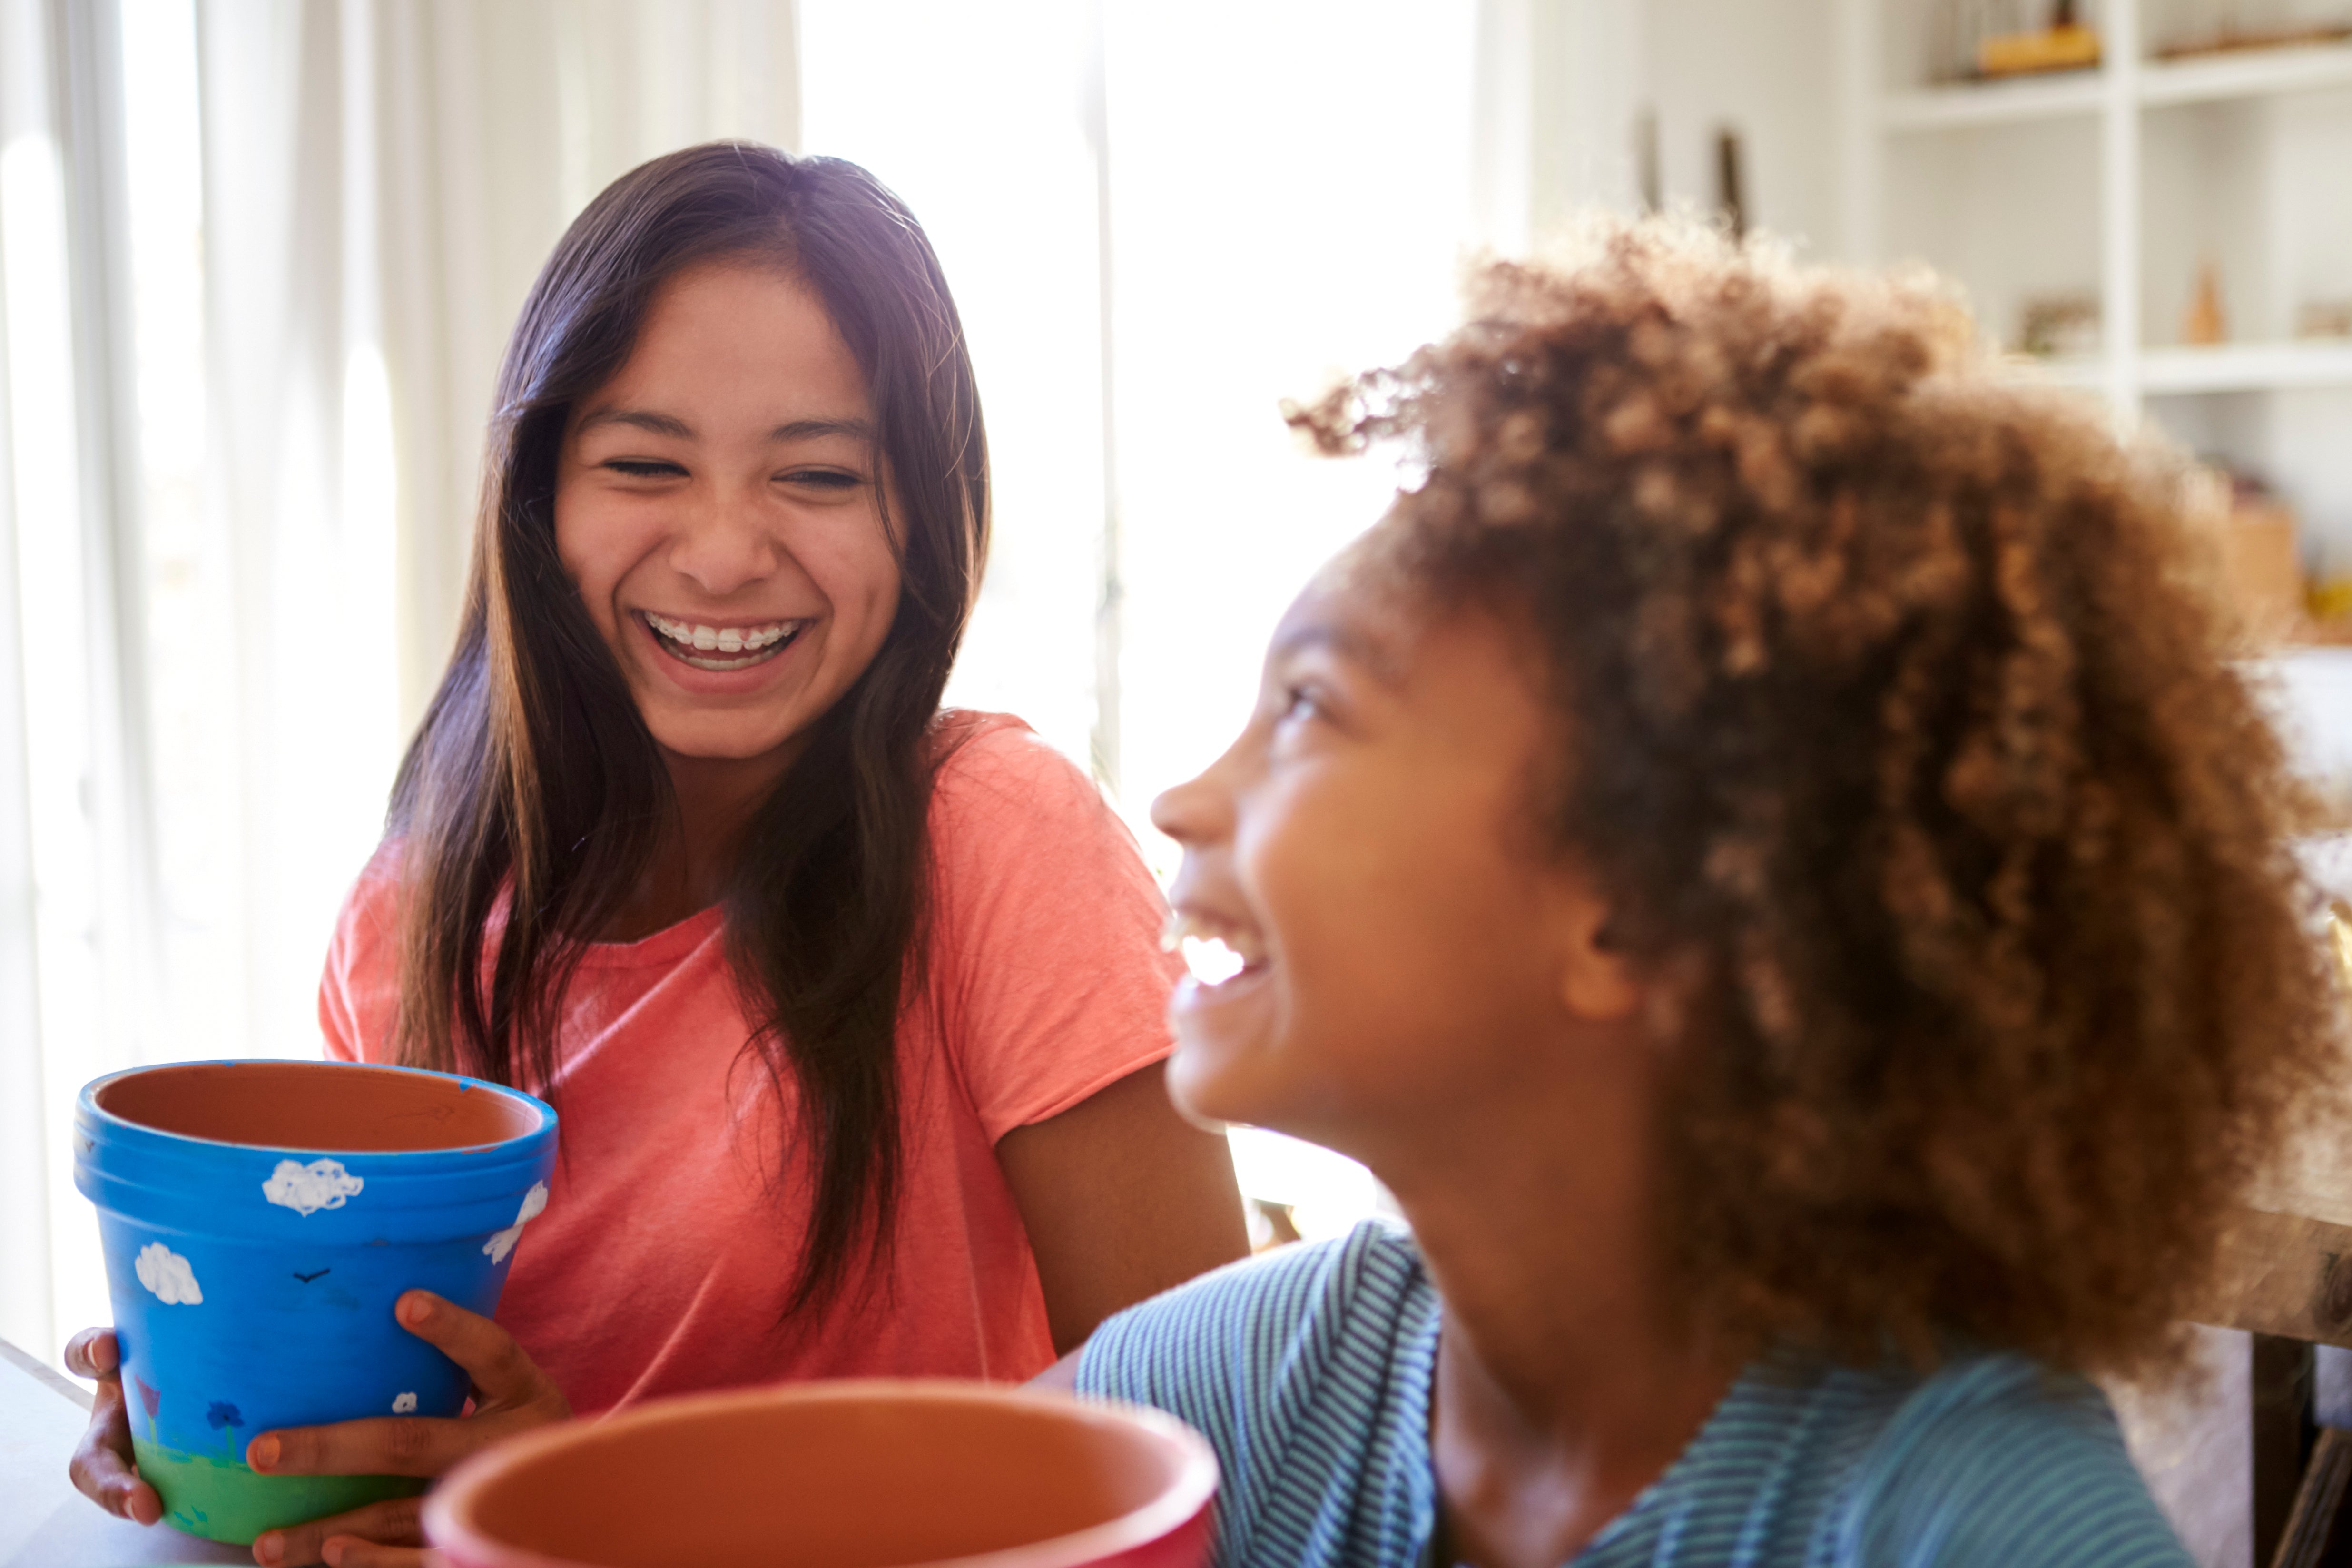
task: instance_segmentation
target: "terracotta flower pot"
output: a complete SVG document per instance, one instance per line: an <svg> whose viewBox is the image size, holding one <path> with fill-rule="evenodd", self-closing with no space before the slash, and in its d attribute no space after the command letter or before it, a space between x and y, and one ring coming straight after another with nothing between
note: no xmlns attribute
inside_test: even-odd
<svg viewBox="0 0 2352 1568"><path fill-rule="evenodd" d="M658 1402L604 1420L573 1422L528 1434L486 1451L455 1470L425 1502L425 1531L455 1568L1199 1568L1206 1560L1217 1462L1200 1436L1159 1412L968 1382L874 1380L831 1382Z"/></svg>
<svg viewBox="0 0 2352 1568"><path fill-rule="evenodd" d="M422 1287L482 1314L493 1311L523 1224L543 1205L557 1139L554 1111L533 1097L478 1080L407 1069L315 1062L217 1061L141 1068L100 1079L82 1089L76 1114L76 1185L97 1205L138 1468L162 1497L167 1521L191 1534L245 1544L261 1531L421 1489L422 1482L394 1477L257 1476L245 1465L246 1442L266 1429L384 1415L457 1415L468 1390L463 1370L396 1324L393 1306L403 1290Z"/></svg>

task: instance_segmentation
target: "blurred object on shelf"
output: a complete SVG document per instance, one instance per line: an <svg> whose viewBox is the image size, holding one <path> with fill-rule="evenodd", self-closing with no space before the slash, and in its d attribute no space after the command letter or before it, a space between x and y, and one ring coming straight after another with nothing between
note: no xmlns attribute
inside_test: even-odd
<svg viewBox="0 0 2352 1568"><path fill-rule="evenodd" d="M2326 574L2312 582L2305 599L2312 641L2335 646L2352 646L2352 574L2339 572Z"/></svg>
<svg viewBox="0 0 2352 1568"><path fill-rule="evenodd" d="M1737 130L1727 126L1719 129L1717 139L1718 209L1734 239L1743 237L1748 230L1743 192L1741 137Z"/></svg>
<svg viewBox="0 0 2352 1568"><path fill-rule="evenodd" d="M2057 0L2049 26L2039 30L1997 34L1981 37L1976 47L1977 75L1988 79L2095 68L2100 64L2102 52L2099 34L2081 23L2074 0Z"/></svg>
<svg viewBox="0 0 2352 1568"><path fill-rule="evenodd" d="M1664 209L1658 116L1654 105L1643 105L1635 118L1633 135L1635 169L1642 212L1657 213Z"/></svg>
<svg viewBox="0 0 2352 1568"><path fill-rule="evenodd" d="M2197 282L2183 323L2181 342L2193 346L2213 346L2228 342L2228 332L2217 264L2208 258L2200 268Z"/></svg>
<svg viewBox="0 0 2352 1568"><path fill-rule="evenodd" d="M2249 473L2211 469L2211 486L2197 510L2213 522L2219 549L2221 595L2241 636L2252 646L2268 647L2311 641L2313 631L2300 549L2298 521L2294 508Z"/></svg>
<svg viewBox="0 0 2352 1568"><path fill-rule="evenodd" d="M2048 25L2036 25L2045 6L2030 0L1937 0L1927 29L1926 79L1932 84L1948 84L2094 68L2101 61L2101 43L2096 31L2081 24L2074 0L2058 0L2047 8Z"/></svg>
<svg viewBox="0 0 2352 1568"><path fill-rule="evenodd" d="M2307 21L2275 26L2242 27L2237 23L2234 6L2225 7L2224 18L2217 28L2159 46L2155 52L2158 59L2172 61L2216 55L2337 43L2352 38L2352 20L2332 24L2313 24Z"/></svg>
<svg viewBox="0 0 2352 1568"><path fill-rule="evenodd" d="M2028 297L2022 303L2017 346L2020 353L2042 358L2059 359L2095 356L2101 347L2101 305L2097 296L2087 291Z"/></svg>
<svg viewBox="0 0 2352 1568"><path fill-rule="evenodd" d="M2295 334L2301 339L2352 337L2352 298L2307 300L2299 308Z"/></svg>
<svg viewBox="0 0 2352 1568"><path fill-rule="evenodd" d="M2342 621L2352 625L2352 574L2332 574L2312 584L2309 597L2310 611L2315 619L2322 621Z"/></svg>
<svg viewBox="0 0 2352 1568"><path fill-rule="evenodd" d="M2011 29L2011 19L2000 14L2005 9L1996 0L1937 0L1927 27L1927 80L1937 85L1976 80L1979 76L1978 50L1984 37Z"/></svg>

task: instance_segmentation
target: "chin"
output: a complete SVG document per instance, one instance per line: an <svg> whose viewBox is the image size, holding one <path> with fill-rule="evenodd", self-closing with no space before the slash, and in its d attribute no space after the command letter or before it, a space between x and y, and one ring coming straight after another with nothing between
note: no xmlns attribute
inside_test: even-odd
<svg viewBox="0 0 2352 1568"><path fill-rule="evenodd" d="M747 735L739 728L715 727L709 733L694 725L649 726L657 745L673 756L698 761L725 762L747 761L768 755L783 743L783 739L771 738L763 731L756 736Z"/></svg>
<svg viewBox="0 0 2352 1568"><path fill-rule="evenodd" d="M1165 1067L1165 1086L1172 1104L1182 1114L1197 1122L1216 1123L1240 1119L1223 1108L1225 1099L1217 1092L1223 1076L1207 1058L1212 1054L1202 1047L1186 1043L1180 1036Z"/></svg>
<svg viewBox="0 0 2352 1568"><path fill-rule="evenodd" d="M1217 1129L1228 1124L1275 1127L1284 1119L1279 1097L1266 1092L1270 1086L1254 1082L1248 1060L1236 1060L1216 1047L1186 1042L1181 1036L1165 1068L1165 1083L1172 1104L1185 1117L1201 1125Z"/></svg>

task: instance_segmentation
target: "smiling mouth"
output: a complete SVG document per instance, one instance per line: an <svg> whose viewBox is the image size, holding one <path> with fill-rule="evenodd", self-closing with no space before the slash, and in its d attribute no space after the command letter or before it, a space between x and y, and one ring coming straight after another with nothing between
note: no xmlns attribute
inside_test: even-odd
<svg viewBox="0 0 2352 1568"><path fill-rule="evenodd" d="M759 626L718 627L675 619L641 610L635 613L655 635L656 642L668 656L698 669L724 672L744 669L769 661L782 653L811 623L806 620L784 620Z"/></svg>
<svg viewBox="0 0 2352 1568"><path fill-rule="evenodd" d="M1189 910L1172 913L1163 936L1163 948L1181 952L1192 980L1202 987L1211 989L1265 969L1268 959L1264 943L1256 932L1230 922Z"/></svg>

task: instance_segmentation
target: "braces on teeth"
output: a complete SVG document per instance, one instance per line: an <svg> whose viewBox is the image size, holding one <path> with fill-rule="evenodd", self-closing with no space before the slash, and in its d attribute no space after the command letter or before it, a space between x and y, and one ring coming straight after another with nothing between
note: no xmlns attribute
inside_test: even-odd
<svg viewBox="0 0 2352 1568"><path fill-rule="evenodd" d="M738 627L720 628L673 620L646 612L646 620L658 633L681 647L707 653L713 651L731 655L756 652L783 641L799 629L801 622L783 622L746 631Z"/></svg>

